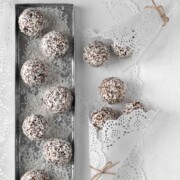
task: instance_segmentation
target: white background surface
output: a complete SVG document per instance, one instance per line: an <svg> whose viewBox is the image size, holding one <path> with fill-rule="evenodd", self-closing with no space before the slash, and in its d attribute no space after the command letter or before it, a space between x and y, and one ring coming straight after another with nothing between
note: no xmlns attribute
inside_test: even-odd
<svg viewBox="0 0 180 180"><path fill-rule="evenodd" d="M167 26L162 29L158 36L149 47L139 62L140 70L140 77L144 83L143 93L143 97L148 100L151 104L160 108L160 112L143 139L143 142L140 151L144 161L143 166L147 179L148 180L180 180L180 109L180 41L180 34L179 36L180 28L180 8L176 9ZM76 7L76 24L77 28L82 29L92 28L98 31L106 29L115 23L114 22L111 15L103 4L101 0L67 0L66 3L74 3ZM88 144L87 121L83 119L77 120L77 131L76 136L77 140L76 155L76 165L77 169L76 180L88 180L88 165ZM76 43L77 47L77 79L86 86L87 79L83 79L83 73L86 74L83 67L85 66L81 58L81 51L79 44L82 39L77 39ZM132 0L138 5L139 9L143 8L145 4L143 0ZM12 107L13 100L8 102L9 109L13 112ZM8 163L11 171L13 171L13 161ZM7 97L12 97L13 93L13 89L9 89L10 95ZM13 142L11 138L8 142L12 143L12 153L13 151ZM13 113L8 117L12 119ZM64 1L59 1L60 3Z"/></svg>

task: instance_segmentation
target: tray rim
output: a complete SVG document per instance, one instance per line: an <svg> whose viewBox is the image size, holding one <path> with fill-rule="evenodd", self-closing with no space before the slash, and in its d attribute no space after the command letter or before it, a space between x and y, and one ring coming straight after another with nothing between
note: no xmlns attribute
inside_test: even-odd
<svg viewBox="0 0 180 180"><path fill-rule="evenodd" d="M15 26L15 167L14 169L15 175L14 179L16 180L21 177L20 176L18 173L19 169L19 158L17 154L19 153L18 150L18 137L17 133L18 125L17 120L19 117L19 111L17 114L18 109L17 107L17 103L18 101L20 106L20 100L19 102L20 96L18 92L19 92L19 79L20 77L19 72L20 70L18 64L19 64L18 49L17 43L18 41L18 35L17 35L19 30L18 25L17 8L23 6L28 8L41 6L65 6L72 7L72 13L71 11L72 17L72 24L71 35L73 43L72 44L73 48L72 65L72 71L71 69L72 75L72 83L71 87L74 95L74 101L72 111L73 111L72 120L72 127L73 125L71 136L71 142L73 150L73 155L72 172L72 176L71 180L74 180L75 178L74 168L75 166L75 104L76 98L75 93L76 95L75 86L75 64L76 66L75 59L75 13L75 8L74 4L70 3L15 3L14 7L15 11L15 20L14 18Z"/></svg>

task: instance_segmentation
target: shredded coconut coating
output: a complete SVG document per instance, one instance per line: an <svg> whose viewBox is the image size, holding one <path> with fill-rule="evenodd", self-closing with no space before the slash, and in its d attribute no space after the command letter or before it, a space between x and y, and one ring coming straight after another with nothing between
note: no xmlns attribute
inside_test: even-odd
<svg viewBox="0 0 180 180"><path fill-rule="evenodd" d="M62 113L67 111L72 107L73 97L71 90L67 88L63 87L55 87L51 89L45 94L43 101L47 109L54 113Z"/></svg>
<svg viewBox="0 0 180 180"><path fill-rule="evenodd" d="M43 138L45 134L48 127L48 124L46 119L41 115L36 114L32 114L31 116L26 117L24 121L22 126L23 132L30 140L39 140Z"/></svg>
<svg viewBox="0 0 180 180"><path fill-rule="evenodd" d="M27 60L23 65L21 69L21 76L23 81L27 84L31 86L38 86L42 85L45 81L47 77L47 70L45 66L41 61L36 59L37 60Z"/></svg>
<svg viewBox="0 0 180 180"><path fill-rule="evenodd" d="M123 80L122 82L119 78L113 77L111 77L109 78L104 79L99 87L100 94L103 99L110 104L113 104L121 102L124 99L126 91L125 88Z"/></svg>
<svg viewBox="0 0 180 180"><path fill-rule="evenodd" d="M44 36L41 43L41 48L42 52L46 57L53 58L60 57L65 55L69 47L69 43L68 39L65 35L61 34L60 33L55 31L52 31L50 32L45 35Z"/></svg>
<svg viewBox="0 0 180 180"><path fill-rule="evenodd" d="M46 23L47 24L43 14L41 11L34 9L28 8L23 11L19 17L19 20L18 20L20 31L27 35L28 36L38 36L42 30L46 27Z"/></svg>
<svg viewBox="0 0 180 180"><path fill-rule="evenodd" d="M107 107L103 107L102 109L94 111L91 116L92 123L94 127L98 130L100 130L104 127L104 123L105 124L107 120L114 120L116 119L116 115L112 108Z"/></svg>
<svg viewBox="0 0 180 180"><path fill-rule="evenodd" d="M122 110L122 114L129 114L135 110L141 109L145 111L145 106L139 101L134 101L134 102L126 104L124 108Z"/></svg>
<svg viewBox="0 0 180 180"><path fill-rule="evenodd" d="M111 48L115 55L121 58L126 58L132 55L133 53L133 51L130 47L126 46L122 46L114 42L111 46Z"/></svg>
<svg viewBox="0 0 180 180"><path fill-rule="evenodd" d="M90 44L86 47L84 48L83 55L83 59L90 65L94 67L98 67L102 65L105 61L109 60L110 54L110 53L109 49L107 45L100 41L95 41L94 43Z"/></svg>
<svg viewBox="0 0 180 180"><path fill-rule="evenodd" d="M49 179L48 176L44 171L40 170L31 170L27 172L21 177L21 180L48 180Z"/></svg>
<svg viewBox="0 0 180 180"><path fill-rule="evenodd" d="M72 155L72 148L69 142L66 141L61 139L53 138L55 139L51 139L46 142L43 147L43 153L44 157L47 162L53 163L57 165L65 165L71 161Z"/></svg>

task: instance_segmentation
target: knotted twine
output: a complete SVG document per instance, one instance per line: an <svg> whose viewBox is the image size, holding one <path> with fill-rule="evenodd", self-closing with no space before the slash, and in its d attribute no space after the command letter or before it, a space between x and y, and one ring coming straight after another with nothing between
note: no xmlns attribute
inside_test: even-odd
<svg viewBox="0 0 180 180"><path fill-rule="evenodd" d="M152 0L152 2L154 6L147 6L144 8L149 8L157 10L160 15L161 19L162 17L163 22L164 22L162 26L165 26L169 21L169 17L167 17L164 9L162 5L157 5L154 0Z"/></svg>
<svg viewBox="0 0 180 180"><path fill-rule="evenodd" d="M116 175L116 173L110 172L107 171L110 169L120 163L118 162L113 164L110 160L110 162L107 162L105 166L103 168L99 169L95 168L91 166L90 167L98 172L97 173L97 174L94 175L91 180L99 180L103 174L112 175Z"/></svg>

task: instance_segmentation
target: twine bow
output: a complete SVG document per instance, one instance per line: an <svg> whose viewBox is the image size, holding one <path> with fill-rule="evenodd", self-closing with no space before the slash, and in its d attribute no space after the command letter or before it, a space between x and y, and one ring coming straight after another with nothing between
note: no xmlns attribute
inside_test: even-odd
<svg viewBox="0 0 180 180"><path fill-rule="evenodd" d="M105 174L112 175L116 175L116 173L110 172L107 171L118 164L120 163L118 162L113 164L112 162L107 162L105 166L101 169L93 168L95 167L90 166L91 168L97 171L97 174L94 175L91 180L99 180L102 175Z"/></svg>
<svg viewBox="0 0 180 180"><path fill-rule="evenodd" d="M169 17L166 16L165 11L162 5L159 5L159 6L154 2L156 1L152 0L152 2L154 6L147 6L144 8L149 8L157 10L160 15L160 16L164 22L165 23L161 26L165 26L169 21Z"/></svg>

